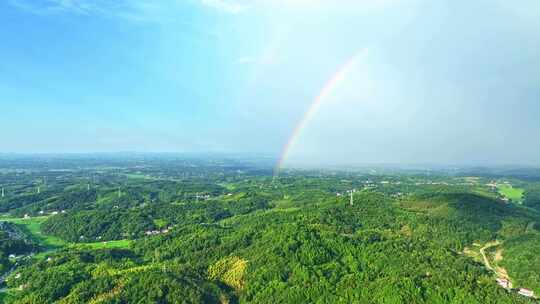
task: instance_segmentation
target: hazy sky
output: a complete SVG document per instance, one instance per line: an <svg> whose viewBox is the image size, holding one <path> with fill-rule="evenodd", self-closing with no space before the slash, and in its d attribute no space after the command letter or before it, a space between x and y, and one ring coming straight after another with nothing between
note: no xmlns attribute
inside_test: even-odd
<svg viewBox="0 0 540 304"><path fill-rule="evenodd" d="M286 163L366 164L371 163L429 163L540 164L540 3L536 0L523 1L493 0L459 1L407 0L146 0L5 0L0 2L0 104L2 110L0 152L188 151L223 152L262 152L278 156L292 137ZM306 117L315 100L322 96L320 104Z"/></svg>

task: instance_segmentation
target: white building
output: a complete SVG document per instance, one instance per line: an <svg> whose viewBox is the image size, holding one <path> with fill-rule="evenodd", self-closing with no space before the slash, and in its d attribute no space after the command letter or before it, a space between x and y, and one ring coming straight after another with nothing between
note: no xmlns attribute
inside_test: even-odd
<svg viewBox="0 0 540 304"><path fill-rule="evenodd" d="M531 290L523 288L520 288L518 292L519 294L527 297L532 297L530 298L534 297L534 292Z"/></svg>
<svg viewBox="0 0 540 304"><path fill-rule="evenodd" d="M512 283L507 279L501 278L497 278L496 282L497 280L498 285L506 289L511 289L512 287Z"/></svg>

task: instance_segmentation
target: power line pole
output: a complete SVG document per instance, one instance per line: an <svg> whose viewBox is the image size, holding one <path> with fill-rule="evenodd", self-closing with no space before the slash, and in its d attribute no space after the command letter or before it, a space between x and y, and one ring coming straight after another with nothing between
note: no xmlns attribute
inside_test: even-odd
<svg viewBox="0 0 540 304"><path fill-rule="evenodd" d="M354 199L353 195L354 191L352 189L350 192L350 206L353 206L354 204Z"/></svg>
<svg viewBox="0 0 540 304"><path fill-rule="evenodd" d="M1 196L3 199L5 196L5 192L4 187L2 187Z"/></svg>

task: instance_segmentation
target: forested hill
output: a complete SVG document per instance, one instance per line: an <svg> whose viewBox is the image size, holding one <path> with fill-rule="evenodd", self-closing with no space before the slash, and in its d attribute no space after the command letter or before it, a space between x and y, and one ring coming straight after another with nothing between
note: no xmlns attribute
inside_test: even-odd
<svg viewBox="0 0 540 304"><path fill-rule="evenodd" d="M52 255L50 259L31 264L20 270L20 277L9 282L10 286L25 286L12 301L23 303L44 303L60 300L64 303L81 303L101 300L107 302L175 302L180 298L192 303L207 302L294 303L375 303L379 302L408 303L518 303L526 300L495 286L492 275L482 265L462 253L465 246L479 241L484 242L494 239L512 237L512 231L532 219L518 209L487 197L469 193L439 193L432 196L424 195L397 200L376 192L367 191L356 193L352 207L348 200L328 195L313 195L314 200L290 198L269 209L263 203L260 208L243 214L235 214L223 206L230 216L204 219L205 223L187 221L176 226L171 233L142 239L126 250L64 250ZM183 209L182 218L198 217L200 209ZM206 208L216 209L215 202L203 202Z"/></svg>
<svg viewBox="0 0 540 304"><path fill-rule="evenodd" d="M44 171L0 174L8 191L6 196L0 199L0 210L8 213L0 217L8 238L26 246L16 253L16 258L8 258L13 248L3 250L3 272L13 269L0 296L7 303L263 303L526 303L534 301L498 286L495 279L502 276L511 280L515 287L529 288L540 294L540 270L535 251L540 244L540 214L532 206L535 183L515 180L493 180L484 178L395 174L389 175L306 172L292 173L276 178L246 170L186 166L180 171L155 168L97 169L93 171Z"/></svg>

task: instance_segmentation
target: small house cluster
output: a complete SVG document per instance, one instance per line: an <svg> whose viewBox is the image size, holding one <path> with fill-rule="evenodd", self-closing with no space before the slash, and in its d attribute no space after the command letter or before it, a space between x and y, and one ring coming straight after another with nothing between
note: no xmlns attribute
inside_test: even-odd
<svg viewBox="0 0 540 304"><path fill-rule="evenodd" d="M42 210L38 212L40 216L41 215L57 215L61 213L64 214L66 213L66 210L57 211L53 211L47 212ZM30 218L30 215L26 214L25 213L25 218Z"/></svg>
<svg viewBox="0 0 540 304"><path fill-rule="evenodd" d="M155 230L147 231L146 230L145 235L150 236L154 235L165 234L169 232L172 228L173 227L168 227L165 229L159 230Z"/></svg>
<svg viewBox="0 0 540 304"><path fill-rule="evenodd" d="M496 281L499 286L507 290L510 290L517 291L517 293L523 296L530 298L536 298L534 292L534 291L525 288L513 289L513 286L511 282L506 278L497 278Z"/></svg>
<svg viewBox="0 0 540 304"><path fill-rule="evenodd" d="M197 194L196 197L197 200L208 200L212 197L210 195L206 194Z"/></svg>

